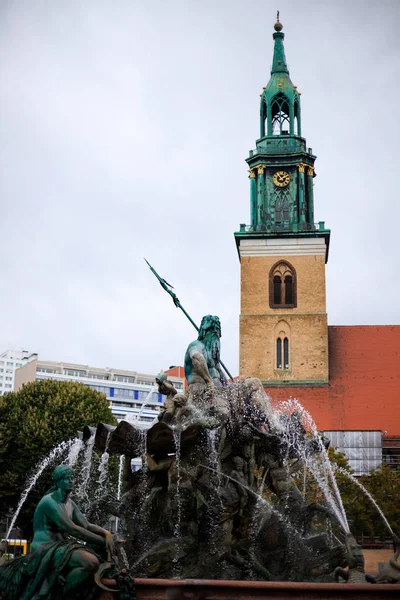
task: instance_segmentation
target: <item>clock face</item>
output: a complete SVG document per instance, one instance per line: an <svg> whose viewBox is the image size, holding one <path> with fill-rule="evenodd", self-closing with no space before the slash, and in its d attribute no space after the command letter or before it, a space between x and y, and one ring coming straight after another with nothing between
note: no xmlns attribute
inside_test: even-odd
<svg viewBox="0 0 400 600"><path fill-rule="evenodd" d="M273 176L273 182L276 186L280 187L284 187L288 185L290 181L290 176L287 172L283 171L277 171Z"/></svg>

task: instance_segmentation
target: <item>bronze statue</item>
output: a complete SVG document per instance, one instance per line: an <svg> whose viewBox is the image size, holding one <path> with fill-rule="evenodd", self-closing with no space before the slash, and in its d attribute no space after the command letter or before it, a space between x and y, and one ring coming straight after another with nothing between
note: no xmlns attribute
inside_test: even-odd
<svg viewBox="0 0 400 600"><path fill-rule="evenodd" d="M199 386L203 387L208 384L214 385L220 387L226 384L226 379L220 366L220 347L221 327L219 318L217 316L207 315L202 319L197 340L189 344L185 356L185 373L189 386L189 390Z"/></svg>
<svg viewBox="0 0 400 600"><path fill-rule="evenodd" d="M222 371L220 361L220 347L221 327L219 317L206 314L202 319L199 331L198 338L189 344L184 358L185 374L189 386L188 399L188 404L200 409L203 411L204 416L211 417L217 416L222 420L221 424L229 418L230 409L225 388L227 381Z"/></svg>
<svg viewBox="0 0 400 600"><path fill-rule="evenodd" d="M87 587L93 588L94 577L104 559L111 555L113 548L113 540L110 532L98 526L88 522L71 497L73 481L73 472L69 466L59 465L54 470L52 487L39 502L34 515L34 535L32 545L33 552L29 555L15 559L0 568L0 591L4 592L6 600L49 600L59 595L63 598L76 597L76 593L84 593Z"/></svg>
<svg viewBox="0 0 400 600"><path fill-rule="evenodd" d="M398 561L400 554L400 539L397 535L393 535L393 539L394 553L387 563L385 563L381 569L376 577L376 583L400 583L400 564Z"/></svg>
<svg viewBox="0 0 400 600"><path fill-rule="evenodd" d="M334 573L335 579L338 583L341 577L343 579L348 583L353 584L372 583L376 582L374 577L366 573L364 569L364 558L361 547L357 543L354 537L351 533L347 533L345 541L346 551L348 563L348 571L340 567L337 567Z"/></svg>

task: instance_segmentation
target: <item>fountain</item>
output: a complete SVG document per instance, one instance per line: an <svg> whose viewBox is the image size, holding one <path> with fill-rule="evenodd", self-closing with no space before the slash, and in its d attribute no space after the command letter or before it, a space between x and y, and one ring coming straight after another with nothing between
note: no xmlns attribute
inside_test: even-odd
<svg viewBox="0 0 400 600"><path fill-rule="evenodd" d="M189 345L185 357L185 371L189 388L180 395L163 372L157 376L159 391L168 397L156 423L146 433L132 421L122 421L115 427L100 423L97 428L85 427L81 440L73 440L61 449L69 451L62 469L81 464L77 478L77 502L87 505L91 521L100 508L102 522L112 515L116 520L116 543L121 536L126 542L114 544L112 561L104 557L94 581L101 584L103 598L133 598L131 574L142 597L161 597L165 594L183 596L182 586L201 586L200 594L224 597L231 596L230 582L235 582L243 597L281 590L281 597L342 597L351 586L333 582L342 580L361 585L363 592L353 598L366 598L382 589L380 597L395 597L391 585L366 585L374 579L364 573L362 553L351 533L324 442L319 435L311 417L298 402L291 400L273 409L260 381L252 377L228 383L220 367L220 323L218 317L208 315L203 318L197 339ZM323 503L308 503L292 476L293 468L310 474L320 487L325 499ZM110 498L107 469L113 455L117 455L118 473L114 497ZM397 581L396 553L387 581ZM142 466L137 472L130 469L133 458L141 460ZM98 531L106 539L105 530L89 524L89 531ZM91 477L96 482L93 498L89 494ZM115 587L104 585L108 577ZM0 568L0 591L3 572ZM98 461L91 465L95 453Z"/></svg>

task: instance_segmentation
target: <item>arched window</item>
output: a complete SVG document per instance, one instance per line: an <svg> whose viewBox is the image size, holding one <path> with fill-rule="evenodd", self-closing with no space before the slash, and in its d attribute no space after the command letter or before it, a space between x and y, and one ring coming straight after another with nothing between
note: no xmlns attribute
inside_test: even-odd
<svg viewBox="0 0 400 600"><path fill-rule="evenodd" d="M287 98L284 94L280 92L274 98L271 105L272 127L272 135L278 135L289 134L290 128L289 104Z"/></svg>
<svg viewBox="0 0 400 600"><path fill-rule="evenodd" d="M285 337L282 345L282 338L278 337L276 341L276 369L289 370L290 366L289 359L289 338ZM283 355L282 353L283 350Z"/></svg>
<svg viewBox="0 0 400 600"><path fill-rule="evenodd" d="M280 261L274 265L270 271L269 282L270 294L269 292L270 308L295 308L297 305L296 272L293 266L286 261Z"/></svg>
<svg viewBox="0 0 400 600"><path fill-rule="evenodd" d="M273 284L274 290L273 288L274 299L274 303L277 304L281 304L281 277L277 275L275 276L274 277Z"/></svg>
<svg viewBox="0 0 400 600"><path fill-rule="evenodd" d="M265 135L265 123L267 116L267 108L266 104L264 100L262 100L262 102L260 110L260 137L264 137Z"/></svg>
<svg viewBox="0 0 400 600"><path fill-rule="evenodd" d="M278 338L276 342L276 368L278 369L282 369L282 339L280 338Z"/></svg>
<svg viewBox="0 0 400 600"><path fill-rule="evenodd" d="M295 99L294 106L294 134L299 136L301 135L300 120L300 108L298 103Z"/></svg>
<svg viewBox="0 0 400 600"><path fill-rule="evenodd" d="M287 191L283 190L277 190L275 193L275 224L277 227L287 225L289 225L289 202L288 195Z"/></svg>
<svg viewBox="0 0 400 600"><path fill-rule="evenodd" d="M284 340L284 349L283 368L285 369L289 369L289 341L287 337L285 337Z"/></svg>
<svg viewBox="0 0 400 600"><path fill-rule="evenodd" d="M284 279L285 295L285 303L288 304L293 304L293 276L291 275L285 275Z"/></svg>

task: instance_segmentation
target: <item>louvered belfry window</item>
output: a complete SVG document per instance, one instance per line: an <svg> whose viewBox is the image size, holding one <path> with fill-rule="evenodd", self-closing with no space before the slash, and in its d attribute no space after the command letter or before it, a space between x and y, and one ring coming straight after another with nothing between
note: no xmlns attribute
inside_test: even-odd
<svg viewBox="0 0 400 600"><path fill-rule="evenodd" d="M293 308L297 306L296 272L293 266L286 261L280 261L273 266L270 272L269 281L270 295L270 308Z"/></svg>

